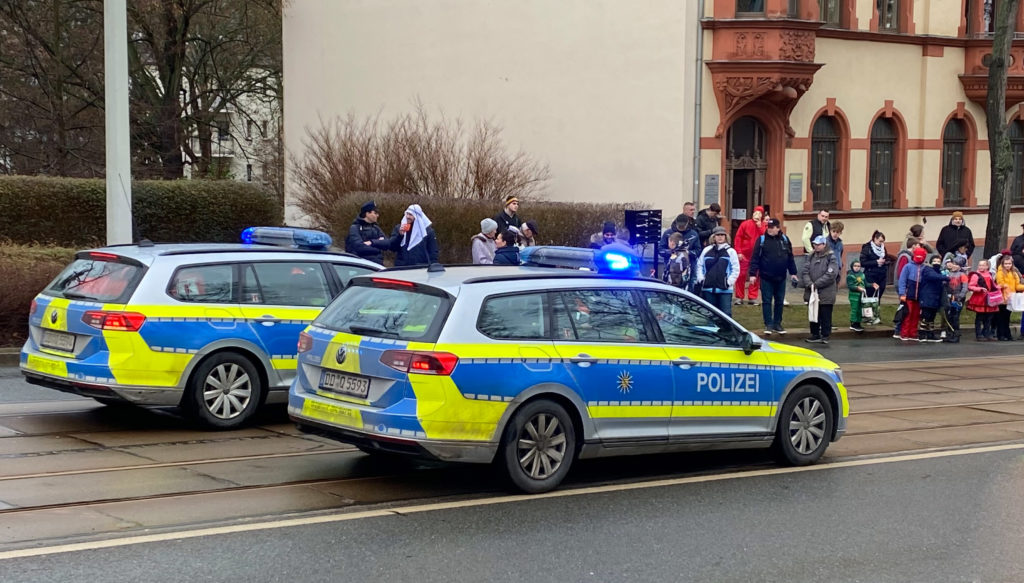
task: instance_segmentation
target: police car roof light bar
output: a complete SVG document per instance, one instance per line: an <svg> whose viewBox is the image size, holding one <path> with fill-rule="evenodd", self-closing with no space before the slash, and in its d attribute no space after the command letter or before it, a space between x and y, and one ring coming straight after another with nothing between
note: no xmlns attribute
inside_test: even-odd
<svg viewBox="0 0 1024 583"><path fill-rule="evenodd" d="M329 234L319 231L307 229L285 227L249 227L241 232L241 241L245 244L251 244L270 245L309 250L327 250L331 245L333 241Z"/></svg>

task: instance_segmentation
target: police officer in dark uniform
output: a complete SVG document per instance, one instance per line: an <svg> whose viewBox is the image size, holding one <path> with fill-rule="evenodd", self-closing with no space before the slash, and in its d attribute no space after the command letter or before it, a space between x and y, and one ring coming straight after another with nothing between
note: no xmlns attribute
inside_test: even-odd
<svg viewBox="0 0 1024 583"><path fill-rule="evenodd" d="M359 216L353 221L346 239L345 250L350 253L382 265L382 250L389 248L390 240L385 237L385 233L377 223L379 216L379 210L373 201L368 201L360 209Z"/></svg>

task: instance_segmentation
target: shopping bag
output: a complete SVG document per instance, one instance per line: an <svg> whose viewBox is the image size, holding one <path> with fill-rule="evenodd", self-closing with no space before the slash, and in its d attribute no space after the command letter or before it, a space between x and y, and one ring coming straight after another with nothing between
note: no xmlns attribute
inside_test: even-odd
<svg viewBox="0 0 1024 583"><path fill-rule="evenodd" d="M808 302L808 319L810 323L818 323L819 297L816 289L812 284Z"/></svg>
<svg viewBox="0 0 1024 583"><path fill-rule="evenodd" d="M878 310L879 298L875 296L868 296L866 292L862 292L861 305L861 314L863 321L872 320L878 315Z"/></svg>
<svg viewBox="0 0 1024 583"><path fill-rule="evenodd" d="M1014 312L1024 312L1024 293L1020 292L1015 293L1011 294L1008 304L1009 309Z"/></svg>
<svg viewBox="0 0 1024 583"><path fill-rule="evenodd" d="M986 295L986 302L988 306L993 307L1001 305L1004 303L1003 295L1001 291L989 291Z"/></svg>

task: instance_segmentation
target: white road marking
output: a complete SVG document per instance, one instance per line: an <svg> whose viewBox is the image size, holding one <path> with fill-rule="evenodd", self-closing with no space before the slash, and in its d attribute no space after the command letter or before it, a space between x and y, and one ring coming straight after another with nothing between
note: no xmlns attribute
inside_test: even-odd
<svg viewBox="0 0 1024 583"><path fill-rule="evenodd" d="M658 480L635 483L597 486L553 491L548 493L528 495L507 495L481 499L413 505L391 509L370 510L282 520L180 531L87 542L0 552L0 561L5 560L102 549L220 535L303 526L436 511L593 494L635 490L802 472L826 470L976 454L1018 450L1024 450L1024 443L1009 444L862 459L800 467L783 467L722 474Z"/></svg>

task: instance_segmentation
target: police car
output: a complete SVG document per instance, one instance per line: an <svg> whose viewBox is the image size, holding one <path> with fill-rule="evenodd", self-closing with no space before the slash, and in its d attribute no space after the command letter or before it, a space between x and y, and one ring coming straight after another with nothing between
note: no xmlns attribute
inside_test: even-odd
<svg viewBox="0 0 1024 583"><path fill-rule="evenodd" d="M278 228L255 228L244 231L242 244L140 244L113 246L83 251L31 302L28 338L20 355L20 368L29 383L90 397L106 404L179 405L209 428L233 428L244 424L264 402L284 402L296 369L296 342L300 333L355 276L380 270L382 266L350 255L327 252L331 237L318 231Z"/></svg>
<svg viewBox="0 0 1024 583"><path fill-rule="evenodd" d="M450 461L501 464L518 489L539 493L558 486L576 458L714 448L773 447L783 463L811 464L845 431L849 405L839 366L806 349L765 342L695 296L658 281L584 270L493 266L435 267L387 271L354 278L349 287L299 336L299 370L290 392L288 410L300 429L352 443L364 451L408 454ZM636 263L615 251L595 260L611 268L633 270Z"/></svg>

